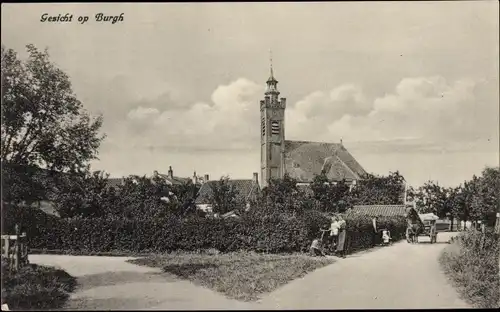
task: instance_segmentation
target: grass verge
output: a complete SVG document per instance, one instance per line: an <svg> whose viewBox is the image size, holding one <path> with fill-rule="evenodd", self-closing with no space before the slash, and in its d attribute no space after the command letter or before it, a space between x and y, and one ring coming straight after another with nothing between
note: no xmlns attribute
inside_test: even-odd
<svg viewBox="0 0 500 312"><path fill-rule="evenodd" d="M161 268L166 272L221 293L230 298L246 301L254 301L259 299L261 295L268 293L285 284L314 270L334 262L331 258L314 258L300 254L280 255L245 252L239 252L220 254L186 253L179 252L165 255L148 257L128 261L135 264Z"/></svg>
<svg viewBox="0 0 500 312"><path fill-rule="evenodd" d="M22 268L17 272L11 272L7 261L2 256L2 288L1 297L2 303L8 304L10 310L49 310L61 308L69 297L69 295L75 288L77 283L75 278L64 271L53 267L41 266L34 264L30 264Z"/></svg>
<svg viewBox="0 0 500 312"><path fill-rule="evenodd" d="M461 234L448 246L443 251L439 259L441 265L443 269L463 298L472 305L477 308L498 308L500 280L499 275L499 236L491 232L487 232L482 243L481 233L477 231L468 231Z"/></svg>

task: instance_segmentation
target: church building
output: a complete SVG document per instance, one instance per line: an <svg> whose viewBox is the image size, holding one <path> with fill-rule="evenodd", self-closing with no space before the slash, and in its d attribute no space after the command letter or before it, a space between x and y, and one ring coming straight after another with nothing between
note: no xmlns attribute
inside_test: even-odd
<svg viewBox="0 0 500 312"><path fill-rule="evenodd" d="M286 174L295 179L302 184L311 183L315 175L324 173L330 182L345 180L349 183L354 184L366 174L365 170L347 150L342 143L328 143L304 141L295 141L285 140L285 120L286 98L279 98L280 93L277 87L278 82L274 77L272 63L264 99L260 101L261 123L261 188L266 187L271 178L282 178Z"/></svg>

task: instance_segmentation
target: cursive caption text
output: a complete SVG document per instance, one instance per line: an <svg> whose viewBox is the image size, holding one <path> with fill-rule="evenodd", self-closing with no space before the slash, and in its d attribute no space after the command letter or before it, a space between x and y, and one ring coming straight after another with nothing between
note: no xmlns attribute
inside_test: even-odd
<svg viewBox="0 0 500 312"><path fill-rule="evenodd" d="M81 24L85 24L90 20L90 16L79 16L74 19L72 14L68 13L64 14L52 15L45 13L41 15L40 22L51 23L69 23L76 22ZM124 22L124 12L119 15L106 15L103 13L97 13L94 17L93 21L100 23L109 23L114 24L118 22Z"/></svg>

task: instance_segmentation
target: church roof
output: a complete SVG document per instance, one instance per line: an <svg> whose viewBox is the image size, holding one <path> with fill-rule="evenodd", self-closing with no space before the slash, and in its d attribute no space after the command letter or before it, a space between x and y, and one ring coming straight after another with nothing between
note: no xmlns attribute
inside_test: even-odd
<svg viewBox="0 0 500 312"><path fill-rule="evenodd" d="M242 203L246 202L249 197L257 194L260 189L258 184L251 179L238 179L234 180L227 180L229 186L233 186L237 193L237 200ZM220 181L218 180L213 180L207 182L202 185L198 193L197 197L195 201L196 204L208 204L213 193L212 186Z"/></svg>
<svg viewBox="0 0 500 312"><path fill-rule="evenodd" d="M312 182L315 175L319 175L323 170L330 181L339 181L344 179L348 181L363 179L361 178L367 173L342 144L334 143L311 142L305 141L291 141L287 140L285 143L285 172L300 182Z"/></svg>

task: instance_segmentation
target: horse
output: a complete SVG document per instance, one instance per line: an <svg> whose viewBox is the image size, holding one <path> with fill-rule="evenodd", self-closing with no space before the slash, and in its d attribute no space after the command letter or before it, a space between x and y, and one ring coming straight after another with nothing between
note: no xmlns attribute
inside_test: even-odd
<svg viewBox="0 0 500 312"><path fill-rule="evenodd" d="M420 233L420 228L417 224L413 224L407 228L407 239L408 243L413 243L411 244L418 243L418 237Z"/></svg>

